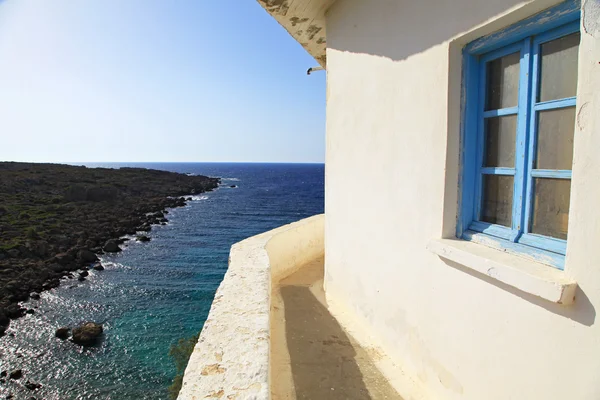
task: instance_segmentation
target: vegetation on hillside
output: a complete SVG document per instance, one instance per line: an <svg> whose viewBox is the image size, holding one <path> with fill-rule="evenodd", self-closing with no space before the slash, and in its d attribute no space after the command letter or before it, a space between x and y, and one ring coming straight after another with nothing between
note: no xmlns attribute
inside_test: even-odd
<svg viewBox="0 0 600 400"><path fill-rule="evenodd" d="M124 235L150 230L152 224L166 223L165 208L185 205L185 201L181 196L211 191L219 185L219 179L154 170L135 168L110 169L81 167L56 164L40 164L0 162L0 336L5 332L10 320L24 315L25 311L17 302L27 300L32 294L58 286L62 277L72 277L75 270L88 268L97 259L95 255L107 251L118 251L118 238Z"/></svg>

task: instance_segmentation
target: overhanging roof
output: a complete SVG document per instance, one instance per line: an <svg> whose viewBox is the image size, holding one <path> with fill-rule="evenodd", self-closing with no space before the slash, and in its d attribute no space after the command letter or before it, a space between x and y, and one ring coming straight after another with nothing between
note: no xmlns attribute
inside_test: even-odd
<svg viewBox="0 0 600 400"><path fill-rule="evenodd" d="M326 27L325 12L336 0L257 0L269 14L275 18L317 61L321 66L325 67L326 61Z"/></svg>

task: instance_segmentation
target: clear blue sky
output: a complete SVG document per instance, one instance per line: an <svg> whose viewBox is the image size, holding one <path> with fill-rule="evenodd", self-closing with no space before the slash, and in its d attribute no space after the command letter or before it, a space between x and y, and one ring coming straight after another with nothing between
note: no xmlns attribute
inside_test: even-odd
<svg viewBox="0 0 600 400"><path fill-rule="evenodd" d="M51 0L0 0L0 160L64 162L121 161L183 161L322 162L324 158L325 106L325 75L322 71L307 77L305 70L317 64L254 0L218 1L194 0Z"/></svg>

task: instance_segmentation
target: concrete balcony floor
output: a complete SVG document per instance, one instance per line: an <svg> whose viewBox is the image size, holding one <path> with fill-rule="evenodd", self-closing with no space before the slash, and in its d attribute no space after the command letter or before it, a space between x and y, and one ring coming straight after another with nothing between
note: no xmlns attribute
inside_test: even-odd
<svg viewBox="0 0 600 400"><path fill-rule="evenodd" d="M271 310L271 395L273 400L304 399L402 399L376 367L374 361L378 355L372 350L361 347L355 339L348 334L328 310L323 289L323 259L321 258L306 265L291 275L273 284Z"/></svg>

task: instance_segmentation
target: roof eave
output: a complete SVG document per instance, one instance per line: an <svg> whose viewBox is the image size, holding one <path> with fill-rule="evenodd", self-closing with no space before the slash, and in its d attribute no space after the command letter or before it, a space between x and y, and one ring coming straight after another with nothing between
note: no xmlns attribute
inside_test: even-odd
<svg viewBox="0 0 600 400"><path fill-rule="evenodd" d="M304 47L304 48L321 66L326 67L326 21L325 14L327 10L336 0L257 0L266 11L282 25L293 38Z"/></svg>

